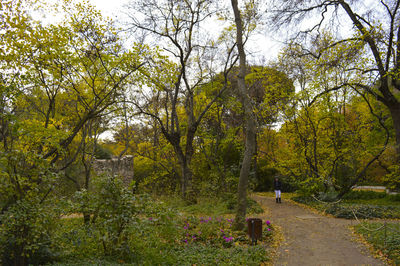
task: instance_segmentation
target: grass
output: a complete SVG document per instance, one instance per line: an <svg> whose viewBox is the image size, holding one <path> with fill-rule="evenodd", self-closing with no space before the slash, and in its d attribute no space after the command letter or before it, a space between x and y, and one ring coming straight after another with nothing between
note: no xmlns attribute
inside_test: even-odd
<svg viewBox="0 0 400 266"><path fill-rule="evenodd" d="M355 231L363 236L365 240L372 244L377 251L390 259L394 265L400 265L400 223L386 223L386 229L384 223L380 222L364 222L354 226Z"/></svg>
<svg viewBox="0 0 400 266"><path fill-rule="evenodd" d="M264 222L263 241L256 246L251 246L245 231L232 231L232 210L228 208L231 204L229 199L205 198L200 198L197 205L185 205L180 199L171 197L148 201L147 206L123 232L124 238L116 242L118 254L105 254L101 241L102 233L91 225L83 226L83 218L77 218L61 219L54 240L54 252L58 254L58 260L51 265L115 265L119 264L132 265L191 265L195 264L204 265L213 265L217 264L226 265L258 265L270 259L270 254L266 251L273 238L274 225L267 226ZM252 203L254 211L261 207L256 204Z"/></svg>
<svg viewBox="0 0 400 266"><path fill-rule="evenodd" d="M188 205L178 197L161 197L159 200L174 208L179 210L184 213L188 214L201 216L202 215L212 215L216 216L221 215L229 215L234 213L236 205L237 200L235 194L226 194L220 198L214 197L199 197L197 200L197 204ZM247 214L259 213L263 212L262 208L252 199L248 199L248 207Z"/></svg>
<svg viewBox="0 0 400 266"><path fill-rule="evenodd" d="M166 203L167 205L184 213L194 215L219 215L230 214L233 212L226 207L227 203L221 198L209 198L201 197L197 199L197 204L189 205L184 202L181 198L177 197L168 197L164 196L159 198L160 201Z"/></svg>
<svg viewBox="0 0 400 266"><path fill-rule="evenodd" d="M361 204L372 205L391 206L400 206L400 201L394 201L389 198L381 198L377 199L348 199L343 201L344 203L353 204Z"/></svg>

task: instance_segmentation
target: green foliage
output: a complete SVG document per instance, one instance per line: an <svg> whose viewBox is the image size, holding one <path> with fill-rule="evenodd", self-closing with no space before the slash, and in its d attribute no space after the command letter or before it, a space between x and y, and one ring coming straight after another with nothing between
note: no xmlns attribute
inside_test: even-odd
<svg viewBox="0 0 400 266"><path fill-rule="evenodd" d="M240 247L236 247L228 249L223 250L219 250L211 247L203 246L195 247L192 249L181 250L181 251L178 257L177 264L188 265L199 264L208 265L212 265L216 263L224 265L224 264L229 265L235 264L238 265L244 264L245 265L260 265L260 263L264 262L269 260L264 246L260 246Z"/></svg>
<svg viewBox="0 0 400 266"><path fill-rule="evenodd" d="M258 165L257 170L256 179L255 177L253 183L254 189L254 191L258 192L262 192L271 191L274 189L273 186L274 178L278 172L278 170L274 168L270 167L261 167L261 165Z"/></svg>
<svg viewBox="0 0 400 266"><path fill-rule="evenodd" d="M186 213L193 215L214 215L229 214L233 212L231 210L227 208L226 203L222 198L210 197L201 197L197 199L197 204L193 205L187 205L182 202L179 198L176 198L175 203L172 205L175 206Z"/></svg>
<svg viewBox="0 0 400 266"><path fill-rule="evenodd" d="M50 201L46 201L45 203L41 203L39 197L31 197L19 200L0 215L0 261L4 265L8 265L42 264L53 260L57 254L52 251L52 236L59 213L56 212L54 204Z"/></svg>
<svg viewBox="0 0 400 266"><path fill-rule="evenodd" d="M87 3L77 4L70 1L63 1L60 6L63 11L59 13L65 15L58 24L43 24L31 18L31 10L44 11L35 1L8 1L3 10L2 39L0 46L0 117L2 126L0 128L0 218L0 252L6 263L15 265L40 264L49 261L56 249L53 245L53 227L61 213L56 206L63 197L59 194L55 198L54 191L60 192L58 175L63 171L70 173L75 161L81 157L86 164L93 151L93 139L101 130L102 124L99 120L122 93L126 75L136 63L134 53L123 51L111 22L103 18L100 13ZM98 190L98 198L94 199L92 195L82 195L81 210L92 215L97 214L97 230L102 233L105 252L113 253L115 249L121 248L125 220L129 220L131 215L127 210L130 205L125 193L121 193L111 185L102 185L103 190ZM69 177L79 190L81 180L78 174ZM94 200L101 200L104 205L94 204ZM47 6L48 10L55 11L54 7Z"/></svg>
<svg viewBox="0 0 400 266"><path fill-rule="evenodd" d="M395 202L400 202L400 193L396 194L391 194L386 196L387 199L388 197L388 200Z"/></svg>
<svg viewBox="0 0 400 266"><path fill-rule="evenodd" d="M384 198L388 196L385 192L366 191L361 191L353 190L348 193L344 195L343 199L350 200L365 199L363 200L373 199L377 199Z"/></svg>
<svg viewBox="0 0 400 266"><path fill-rule="evenodd" d="M200 195L210 195L218 197L222 194L228 192L228 193L236 191L238 181L240 160L242 155L243 144L240 139L236 136L237 128L232 128L221 121L218 121L218 116L224 115L219 113L215 114L213 108L205 120L205 123L199 133L201 137L200 153L195 154L193 160L193 164L194 182ZM217 125L219 122L224 124ZM216 110L220 110L219 106Z"/></svg>
<svg viewBox="0 0 400 266"><path fill-rule="evenodd" d="M76 204L74 210L79 213L83 213L91 216L90 224L94 227L90 229L94 229L96 233L92 236L97 242L102 244L103 252L105 256L123 256L130 253L128 243L127 245L128 234L127 230L130 225L137 220L137 215L142 206L141 199L136 197L131 190L124 186L121 179L115 177L105 176L99 176L93 181L93 191L78 191L75 198Z"/></svg>
<svg viewBox="0 0 400 266"><path fill-rule="evenodd" d="M327 207L325 211L326 213L331 214L338 218L355 219L356 216L359 219L386 218L400 218L400 206L380 206L374 205L342 204L332 204Z"/></svg>
<svg viewBox="0 0 400 266"><path fill-rule="evenodd" d="M264 211L263 210L259 204L254 200L249 198L247 198L247 213L250 214L257 213L261 213ZM237 206L237 202L238 202L237 198L237 194L226 194L225 196L227 209L231 210L232 212L236 210Z"/></svg>
<svg viewBox="0 0 400 266"><path fill-rule="evenodd" d="M355 191L349 195L348 198L336 203L317 201L313 198L309 196L297 196L292 198L294 201L308 205L321 211L332 215L339 218L354 219L359 218L359 219L382 218L400 218L400 204L393 200L393 195L382 194L385 196L384 198L380 192L371 192L363 193L366 191ZM373 198L368 198L369 195Z"/></svg>
<svg viewBox="0 0 400 266"><path fill-rule="evenodd" d="M396 265L400 264L400 223L388 223L384 224L380 222L364 222L354 226L356 232L362 234L365 239L374 246L375 250L376 249L393 261L393 264Z"/></svg>
<svg viewBox="0 0 400 266"><path fill-rule="evenodd" d="M54 224L57 220L60 213L57 206L59 200L48 194L50 194L58 180L58 176L52 170L51 166L48 161L43 159L42 156L35 152L35 143L27 143L22 146L18 146L22 143L14 143L15 147L0 148L0 166L1 170L0 175L0 211L0 260L3 259L3 263L8 264L24 265L30 263L38 263L51 260L55 255L51 250L52 243L51 238ZM19 127L19 123L15 121L14 126ZM25 151L31 146L33 150ZM26 135L20 138L26 138Z"/></svg>
<svg viewBox="0 0 400 266"><path fill-rule="evenodd" d="M96 159L111 159L113 154L112 155L112 151L103 145L99 144L98 143L95 147L95 152L94 154Z"/></svg>
<svg viewBox="0 0 400 266"><path fill-rule="evenodd" d="M318 193L317 196L318 199L325 202L333 202L337 200L338 192L331 190L332 191L322 192Z"/></svg>
<svg viewBox="0 0 400 266"><path fill-rule="evenodd" d="M100 232L91 225L90 224L84 225L82 218L63 218L58 223L55 229L54 242L54 248L58 254L57 261L66 261L73 258L80 261L86 258L95 257L99 258L104 257L104 252L100 242L98 241L101 237Z"/></svg>
<svg viewBox="0 0 400 266"><path fill-rule="evenodd" d="M220 215L230 214L234 213L237 202L236 195L235 193L221 193L220 197L199 197L196 204L192 204L188 205L180 198L176 196L160 197L165 202L170 206L183 212L188 214L200 216L205 215L211 215L215 216ZM260 205L255 201L249 198L248 199L248 213L251 214L258 213L262 213L263 211Z"/></svg>
<svg viewBox="0 0 400 266"><path fill-rule="evenodd" d="M297 44L290 44L281 55L280 63L287 73L299 82L301 89L286 107L284 115L284 123L275 137L275 144L265 151L272 159L277 169L284 175L291 177L292 183L305 193L313 194L319 191L350 187L364 180L373 180L381 182L382 168L393 163L390 159L383 160L383 156L380 157L380 163L369 165L368 171L363 172L364 167L386 146L386 130L371 111L383 117L390 115L375 98L365 94L365 98L355 93L348 87L341 85L341 73L351 65L356 69L361 59L351 53L344 57L348 52L357 50L362 51L362 47L357 41L347 44L337 43L330 32L321 32L320 38L316 39L309 48L315 54L321 54L317 57L303 54L305 48ZM359 83L360 76L346 76L347 82ZM385 126L390 130L389 122L385 121ZM335 56L337 61L331 62ZM389 159L388 154L382 154ZM325 52L328 46L329 53Z"/></svg>
<svg viewBox="0 0 400 266"><path fill-rule="evenodd" d="M165 152L167 148L165 146L164 149L160 151L155 151L158 153L159 159L155 160L146 156L138 155L134 157L134 178L138 185L138 191L142 193L152 193L161 195L166 194L171 194L177 191L177 187L179 187L178 177L176 173L174 174L170 173L173 171L169 168L164 167L169 163L159 156ZM142 145L139 145L139 148L143 149ZM150 148L147 144L145 148ZM156 149L154 146L152 149Z"/></svg>
<svg viewBox="0 0 400 266"><path fill-rule="evenodd" d="M143 265L167 264L171 265L214 264L217 258L222 264L237 264L237 262L258 266L261 262L270 260L265 245L271 239L274 229L272 225L265 223L263 243L256 246L248 246L250 240L244 231L236 232L231 229L232 219L221 215L227 212L219 201L208 198L207 202L199 200L200 206L185 206L181 200L168 198L162 201L155 200L147 195L135 196L140 203L136 203L138 214L125 228L125 254L121 250L113 254L106 255L103 251L102 237L104 236L103 223L94 222L83 225L82 218L75 218L61 219L55 231L54 244L59 254L58 261L55 265L90 265L90 263L103 263L109 265L120 263L129 263ZM216 210L212 210L212 202L216 203ZM214 211L212 215L206 213L210 210Z"/></svg>
<svg viewBox="0 0 400 266"><path fill-rule="evenodd" d="M400 166L395 164L389 167L390 171L390 173L385 176L384 179L384 183L391 189L396 190L400 190Z"/></svg>

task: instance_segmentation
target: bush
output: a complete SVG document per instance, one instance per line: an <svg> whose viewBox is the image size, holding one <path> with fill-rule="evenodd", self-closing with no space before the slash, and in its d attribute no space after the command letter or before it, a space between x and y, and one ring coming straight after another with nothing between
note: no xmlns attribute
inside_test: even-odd
<svg viewBox="0 0 400 266"><path fill-rule="evenodd" d="M318 193L317 198L322 201L325 202L333 202L337 200L338 193L335 191L331 191L327 192L322 192Z"/></svg>
<svg viewBox="0 0 400 266"><path fill-rule="evenodd" d="M341 202L337 203L322 203L317 201L313 198L309 196L298 196L291 199L295 201L300 203L305 204L324 212L332 215L339 218L355 219L355 214L359 219L374 218L400 218L400 207L391 205L383 205L361 204L354 204ZM356 193L357 197L362 196L368 195L370 193ZM381 194L371 194L380 197Z"/></svg>
<svg viewBox="0 0 400 266"><path fill-rule="evenodd" d="M384 181L387 187L394 190L400 190L400 166L396 164L395 164L389 167L389 169L390 173L388 174L384 177Z"/></svg>
<svg viewBox="0 0 400 266"><path fill-rule="evenodd" d="M325 212L339 218L355 219L355 215L358 219L381 218L400 218L400 209L396 207L392 206L363 205L359 204L350 205L348 204L333 204L329 205Z"/></svg>
<svg viewBox="0 0 400 266"><path fill-rule="evenodd" d="M33 151L16 151L0 152L0 206L1 210L0 215L0 264L7 265L19 265L38 264L50 260L54 257L51 247L51 237L53 227L58 216L55 198L50 198L54 186L58 181L58 176L51 171L51 167L47 161ZM23 149L31 149L27 147Z"/></svg>
<svg viewBox="0 0 400 266"><path fill-rule="evenodd" d="M78 218L68 219L63 219L59 234L59 246L69 255L62 258L62 265L90 265L94 264L105 265L115 265L117 261L133 263L135 265L191 265L195 264L212 265L218 262L224 265L237 265L238 263L246 265L257 265L269 259L265 244L272 239L274 229L269 221L264 223L263 242L256 246L249 246L250 240L244 231L233 231L231 227L233 220L222 216L214 216L200 217L192 215L186 216L166 204L157 202L148 198L143 206L139 221L130 224L126 230L127 242L129 246L130 253L124 257L118 256L107 257L99 255L102 251L101 243L99 243L97 234L92 225L82 226L82 220Z"/></svg>
<svg viewBox="0 0 400 266"><path fill-rule="evenodd" d="M398 194L387 195L387 198L391 201L396 201L400 202L400 193Z"/></svg>
<svg viewBox="0 0 400 266"><path fill-rule="evenodd" d="M111 150L108 148L100 144L98 144L95 146L95 150L94 154L96 159L111 159L113 155Z"/></svg>
<svg viewBox="0 0 400 266"><path fill-rule="evenodd" d="M0 247L1 253L0 262L2 261L3 265L16 265L39 264L53 260L56 255L51 249L51 239L57 215L54 211L55 207L48 202L42 204L38 198L26 198L16 202L5 212L0 217Z"/></svg>
<svg viewBox="0 0 400 266"><path fill-rule="evenodd" d="M128 229L132 222L137 222L137 216L142 206L142 202L140 198L135 196L131 190L124 186L122 180L116 177L104 175L96 177L93 184L93 191L78 191L75 196L74 212L83 213L87 214L91 219L86 226L93 239L101 245L104 255L125 258L132 253L127 242L128 236Z"/></svg>
<svg viewBox="0 0 400 266"><path fill-rule="evenodd" d="M308 196L300 195L302 196L297 196L290 198L293 200L296 202L297 202L308 205L315 205L317 202L312 197Z"/></svg>
<svg viewBox="0 0 400 266"><path fill-rule="evenodd" d="M384 192L366 191L359 191L353 190L343 196L343 199L353 200L362 199L364 200L373 199L385 198L387 194Z"/></svg>

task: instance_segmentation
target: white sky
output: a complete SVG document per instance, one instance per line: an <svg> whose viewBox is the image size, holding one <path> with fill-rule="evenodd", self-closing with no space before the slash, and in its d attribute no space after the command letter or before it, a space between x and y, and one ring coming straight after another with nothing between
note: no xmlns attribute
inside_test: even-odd
<svg viewBox="0 0 400 266"><path fill-rule="evenodd" d="M89 0L90 3L94 5L102 11L104 15L109 16L113 18L116 16L118 16L118 14L122 9L125 2L126 4L127 0Z"/></svg>
<svg viewBox="0 0 400 266"><path fill-rule="evenodd" d="M268 36L266 32L266 34L260 34L254 35L248 43L246 48L251 52L251 55L248 55L248 60L253 61L256 63L260 63L259 61L264 59L267 62L276 58L282 46L279 41L274 40ZM94 5L106 16L116 19L123 16L123 6L130 0L89 0L90 3Z"/></svg>
<svg viewBox="0 0 400 266"><path fill-rule="evenodd" d="M275 60L279 52L282 47L281 40L274 40L265 30L265 33L260 34L253 34L251 38L247 43L245 48L249 52L247 56L247 60L252 64L265 64L270 61ZM111 18L115 21L121 20L124 16L124 4L128 3L132 0L86 0L97 8L102 12L103 16L104 15ZM61 18L59 14L39 14L37 18L41 20L46 23L47 22L51 23ZM51 3L55 3L60 0L43 0L46 2ZM78 2L84 0L74 0ZM213 29L212 25L209 29ZM229 1L227 0L220 0L223 1Z"/></svg>

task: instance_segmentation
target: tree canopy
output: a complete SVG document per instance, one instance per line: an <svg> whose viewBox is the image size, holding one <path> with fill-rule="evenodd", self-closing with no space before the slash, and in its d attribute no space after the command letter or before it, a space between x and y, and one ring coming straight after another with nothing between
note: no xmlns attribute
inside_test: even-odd
<svg viewBox="0 0 400 266"><path fill-rule="evenodd" d="M400 48L399 1L369 1L375 5L368 6L360 1L231 1L230 5L211 0L173 0L129 1L124 10L127 15L124 21L114 21L85 1L63 1L53 6L44 1L10 0L0 2L0 250L4 259L8 253L14 265L36 264L34 258L49 245L51 225L69 208L82 214L86 225L98 223L99 230L115 230L104 242L104 252L115 253L128 218L109 206L115 203L132 215L129 199L134 194L150 193L167 195L179 194L188 205L194 203L199 195L235 198L236 217L235 228L242 229L247 207L247 192L253 190L272 190L273 177L280 176L286 189L308 194L325 193L339 199L358 184L382 184L394 189L400 189ZM273 34L268 31L277 25L290 33L279 55L265 63L248 49L256 33ZM125 155L133 156L133 163L130 184L121 184L114 170L120 167ZM109 160L115 164L108 174L96 170L98 160ZM44 12L59 15L57 21L47 21L36 18ZM103 221L111 215L118 216L112 229ZM301 21L312 16L313 25ZM98 201L108 199L103 207Z"/></svg>

